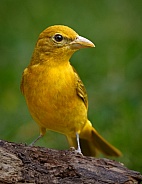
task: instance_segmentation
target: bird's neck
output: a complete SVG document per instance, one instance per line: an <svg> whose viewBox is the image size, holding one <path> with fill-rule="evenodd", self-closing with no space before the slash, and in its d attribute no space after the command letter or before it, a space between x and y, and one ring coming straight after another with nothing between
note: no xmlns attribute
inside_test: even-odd
<svg viewBox="0 0 142 184"><path fill-rule="evenodd" d="M63 53L54 53L54 54L50 52L39 52L36 48L32 56L30 65L43 64L45 64L49 66L56 66L69 63L69 60L72 55L72 53L67 54Z"/></svg>

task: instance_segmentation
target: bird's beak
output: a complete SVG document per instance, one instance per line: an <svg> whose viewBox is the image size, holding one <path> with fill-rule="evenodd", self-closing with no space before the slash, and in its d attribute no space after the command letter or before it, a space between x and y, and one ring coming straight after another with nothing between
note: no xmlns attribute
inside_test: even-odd
<svg viewBox="0 0 142 184"><path fill-rule="evenodd" d="M78 49L90 47L95 47L95 45L89 40L81 36L77 36L75 40L70 43L71 48L74 49Z"/></svg>

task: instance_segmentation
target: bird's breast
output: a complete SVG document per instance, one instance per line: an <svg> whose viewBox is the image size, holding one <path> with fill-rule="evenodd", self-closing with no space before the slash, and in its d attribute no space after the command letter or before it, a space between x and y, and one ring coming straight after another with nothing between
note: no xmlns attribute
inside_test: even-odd
<svg viewBox="0 0 142 184"><path fill-rule="evenodd" d="M76 89L76 80L74 72L71 65L62 66L56 67L47 67L41 65L37 67L36 65L26 71L25 78L24 92L28 106L33 117L39 124L49 129L57 131L64 133L63 131L68 131L68 126L70 129L74 128L73 122L77 122L85 121L86 115L86 109L84 104L81 99L77 96ZM72 128L70 124L72 124Z"/></svg>

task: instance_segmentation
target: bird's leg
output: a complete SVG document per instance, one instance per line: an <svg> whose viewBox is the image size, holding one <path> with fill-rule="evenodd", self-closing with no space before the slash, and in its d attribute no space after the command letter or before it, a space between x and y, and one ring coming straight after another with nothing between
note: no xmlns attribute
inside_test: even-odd
<svg viewBox="0 0 142 184"><path fill-rule="evenodd" d="M82 154L81 151L80 143L79 139L79 135L80 134L76 133L77 146L77 148L76 152L80 153L81 154Z"/></svg>
<svg viewBox="0 0 142 184"><path fill-rule="evenodd" d="M42 137L44 136L42 135L40 135L29 145L32 146Z"/></svg>
<svg viewBox="0 0 142 184"><path fill-rule="evenodd" d="M40 127L40 135L29 145L32 146L38 141L38 140L44 136L46 132L46 128L42 127Z"/></svg>

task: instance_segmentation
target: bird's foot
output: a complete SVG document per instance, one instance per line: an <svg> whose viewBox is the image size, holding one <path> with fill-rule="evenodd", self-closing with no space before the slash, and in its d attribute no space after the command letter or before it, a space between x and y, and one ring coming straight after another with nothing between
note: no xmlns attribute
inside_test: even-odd
<svg viewBox="0 0 142 184"><path fill-rule="evenodd" d="M83 156L83 154L82 154L80 149L75 149L75 147L70 147L70 149L69 150L73 152L77 155L79 155Z"/></svg>

